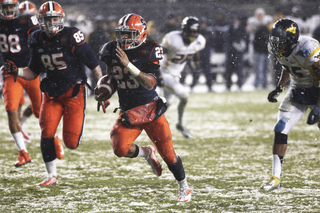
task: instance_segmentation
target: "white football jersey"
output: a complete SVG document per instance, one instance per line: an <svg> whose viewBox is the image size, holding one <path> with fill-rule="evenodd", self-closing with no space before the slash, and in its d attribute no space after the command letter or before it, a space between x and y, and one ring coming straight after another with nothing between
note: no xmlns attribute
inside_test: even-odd
<svg viewBox="0 0 320 213"><path fill-rule="evenodd" d="M296 87L310 87L319 85L319 80L316 76L312 68L313 63L320 60L320 45L318 41L310 37L304 36L300 36L297 45L294 49L292 53L287 57L277 58L277 59L288 72L289 72L291 81L291 86ZM269 53L271 48L269 47Z"/></svg>
<svg viewBox="0 0 320 213"><path fill-rule="evenodd" d="M182 31L173 31L166 34L162 40L161 46L168 50L168 51L160 62L160 68L161 72L168 73L175 76L180 76L180 74L183 70L186 64L188 59L192 58L193 54L203 49L206 43L206 39L200 33L195 40L188 45L184 43L181 35Z"/></svg>

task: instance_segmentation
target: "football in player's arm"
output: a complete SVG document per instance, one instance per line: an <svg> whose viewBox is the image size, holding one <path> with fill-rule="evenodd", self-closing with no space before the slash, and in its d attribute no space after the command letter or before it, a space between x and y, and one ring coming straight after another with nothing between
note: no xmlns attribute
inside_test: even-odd
<svg viewBox="0 0 320 213"><path fill-rule="evenodd" d="M101 70L92 50L86 42L83 34L80 30L74 27L64 27L64 13L62 8L57 2L49 1L41 5L39 12L39 21L41 30L36 31L29 36L29 44L32 54L28 67L18 67L12 62L6 62L6 70L9 74L29 80L35 79L42 72L46 72L46 78L42 79L40 87L43 93L43 97L40 116L41 138L41 150L47 173L47 178L39 184L44 186L58 184L58 178L56 168L56 157L64 151L57 148L55 142L57 128L63 115L63 141L67 148L72 149L76 149L80 143L84 129L86 100L87 96L86 88L87 82L87 77L85 71L85 65L92 70L96 83L102 76Z"/></svg>
<svg viewBox="0 0 320 213"><path fill-rule="evenodd" d="M128 14L119 19L118 26L115 30L116 36L116 41L108 42L101 47L100 54L100 59L106 63L108 75L112 75L117 81L117 90L119 98L120 111L118 119L116 121L110 134L113 150L116 156L133 158L138 157L144 157L151 167L156 176L161 176L162 172L162 167L155 154L157 150L165 162L177 181L179 186L179 201L189 201L191 198L191 191L188 185L184 169L181 158L174 151L171 132L167 121L164 115L166 108L165 104L155 91L157 82L156 77L159 73L159 62L162 58L162 49L160 45L151 40L147 40L147 26L145 21L140 15L134 14ZM154 145L142 146L133 144L144 129ZM97 89L95 89L95 97L97 101L104 101L104 94L99 94Z"/></svg>
<svg viewBox="0 0 320 213"><path fill-rule="evenodd" d="M304 36L300 36L298 25L293 21L289 19L279 19L273 26L269 37L268 48L270 54L274 55L283 68L277 87L268 94L268 102L276 102L279 95L284 89L290 80L288 90L279 107L278 118L274 128L273 157L272 175L269 181L260 188L264 190L272 190L281 188L281 181L280 177L282 168L282 163L286 152L289 133L293 127L302 117L309 108L311 110L307 119L307 124L311 125L317 123L319 128L319 118L320 96L319 88L320 70L320 45L318 41L310 37Z"/></svg>

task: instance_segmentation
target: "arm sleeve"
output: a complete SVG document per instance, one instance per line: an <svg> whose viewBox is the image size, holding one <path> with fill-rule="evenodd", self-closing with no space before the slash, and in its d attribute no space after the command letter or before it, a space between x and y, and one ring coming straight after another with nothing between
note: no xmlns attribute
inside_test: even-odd
<svg viewBox="0 0 320 213"><path fill-rule="evenodd" d="M85 42L80 45L75 47L74 52L75 55L80 58L80 59L86 66L92 70L93 69L99 65L97 58L96 58L94 53L89 45Z"/></svg>
<svg viewBox="0 0 320 213"><path fill-rule="evenodd" d="M75 56L79 58L81 62L85 64L88 68L92 70L93 69L99 65L99 63L93 51L86 41L85 42L84 34L78 29L76 27L72 33L71 41L72 51Z"/></svg>

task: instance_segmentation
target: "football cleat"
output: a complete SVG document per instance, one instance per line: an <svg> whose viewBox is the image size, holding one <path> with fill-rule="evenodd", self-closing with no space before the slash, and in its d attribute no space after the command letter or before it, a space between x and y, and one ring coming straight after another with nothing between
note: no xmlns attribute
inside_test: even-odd
<svg viewBox="0 0 320 213"><path fill-rule="evenodd" d="M272 176L268 182L259 189L263 190L270 191L272 190L279 189L281 188L281 180L278 178L274 176Z"/></svg>
<svg viewBox="0 0 320 213"><path fill-rule="evenodd" d="M16 167L19 167L26 164L31 162L31 159L28 153L24 150L20 150L19 153L18 161L15 164Z"/></svg>
<svg viewBox="0 0 320 213"><path fill-rule="evenodd" d="M62 159L64 155L64 149L62 144L58 136L55 136L54 140L54 144L56 153L56 157L59 159Z"/></svg>
<svg viewBox="0 0 320 213"><path fill-rule="evenodd" d="M185 138L192 138L194 137L191 133L186 127L181 124L177 123L179 124L176 124L177 131L178 130L179 130Z"/></svg>
<svg viewBox="0 0 320 213"><path fill-rule="evenodd" d="M58 177L52 176L53 177L49 177L44 180L44 181L39 184L41 186L49 186L53 185L58 184Z"/></svg>
<svg viewBox="0 0 320 213"><path fill-rule="evenodd" d="M21 132L23 136L24 141L26 144L30 144L31 142L31 140L27 132L25 132L22 128Z"/></svg>
<svg viewBox="0 0 320 213"><path fill-rule="evenodd" d="M179 190L179 194L178 201L180 201L189 202L191 199L191 190L188 188L180 188Z"/></svg>
<svg viewBox="0 0 320 213"><path fill-rule="evenodd" d="M161 176L162 172L162 167L159 161L157 160L155 152L156 151L154 147L151 145L149 145L145 147L142 147L144 150L146 154L144 158L146 159L148 163L151 167L154 173L157 177Z"/></svg>

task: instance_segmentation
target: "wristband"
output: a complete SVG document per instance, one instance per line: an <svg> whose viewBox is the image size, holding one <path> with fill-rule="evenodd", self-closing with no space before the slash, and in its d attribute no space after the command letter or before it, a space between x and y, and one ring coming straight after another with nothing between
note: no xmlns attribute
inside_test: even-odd
<svg viewBox="0 0 320 213"><path fill-rule="evenodd" d="M135 66L130 62L129 62L127 66L128 69L133 76L136 77L140 74L141 71Z"/></svg>
<svg viewBox="0 0 320 213"><path fill-rule="evenodd" d="M17 76L22 77L23 75L23 68L18 68Z"/></svg>

